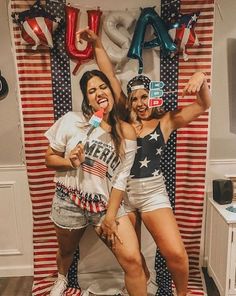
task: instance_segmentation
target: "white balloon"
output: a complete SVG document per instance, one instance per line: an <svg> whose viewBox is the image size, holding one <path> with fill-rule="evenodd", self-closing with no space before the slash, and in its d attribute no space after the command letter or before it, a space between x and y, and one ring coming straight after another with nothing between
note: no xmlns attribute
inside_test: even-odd
<svg viewBox="0 0 236 296"><path fill-rule="evenodd" d="M117 64L118 69L127 59L127 54L130 46L130 42L131 38L129 36L128 30L134 22L135 18L129 13L120 11L121 12L112 12L107 15L104 20L103 24L103 28L110 40L116 44L116 48L112 46L108 46L106 49L109 56L112 62Z"/></svg>

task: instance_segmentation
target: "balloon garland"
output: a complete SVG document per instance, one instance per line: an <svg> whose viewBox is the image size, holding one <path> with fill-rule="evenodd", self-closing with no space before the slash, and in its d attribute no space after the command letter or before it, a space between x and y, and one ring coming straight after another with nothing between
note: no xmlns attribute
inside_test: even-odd
<svg viewBox="0 0 236 296"><path fill-rule="evenodd" d="M128 31L136 19L127 11L121 12L111 12L104 17L103 28L109 39L116 44L116 48L109 46L107 52L111 60L116 66L116 70L120 70L121 66L128 60L126 58L137 59L139 63L138 73L141 74L143 70L143 64L142 51L149 48L160 47L165 55L169 55L173 56L177 53L182 53L184 61L188 60L187 48L199 46L199 41L195 31L195 25L201 12L195 12L187 14L182 14L170 9L170 15L167 26L155 10L155 7L141 8L141 12L135 27L131 42ZM61 18L53 16L42 7L39 0L38 0L28 10L12 14L13 21L19 25L21 29L21 44L27 45L31 45L33 50L36 50L39 45L47 46L53 48L52 34L62 22ZM93 58L93 51L92 44L88 43L84 50L79 50L76 46L75 35L79 9L65 5L66 31L65 49L70 58L77 61L77 65L73 71L74 76L81 64ZM98 34L102 12L99 10L88 10L88 25L91 30ZM154 31L154 38L148 42L144 40L148 24L151 25Z"/></svg>

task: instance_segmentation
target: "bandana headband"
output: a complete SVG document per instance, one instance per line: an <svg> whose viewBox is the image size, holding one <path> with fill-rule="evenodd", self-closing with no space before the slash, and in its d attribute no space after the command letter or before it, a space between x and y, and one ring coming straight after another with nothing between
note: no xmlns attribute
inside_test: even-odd
<svg viewBox="0 0 236 296"><path fill-rule="evenodd" d="M142 84L133 86L130 87L131 91L133 91L139 89L146 89L145 85L140 85Z"/></svg>
<svg viewBox="0 0 236 296"><path fill-rule="evenodd" d="M143 75L140 75L136 76L128 82L127 87L127 92L128 96L133 90L141 89L145 89L149 90L150 89L150 85L149 87L151 80L149 78Z"/></svg>

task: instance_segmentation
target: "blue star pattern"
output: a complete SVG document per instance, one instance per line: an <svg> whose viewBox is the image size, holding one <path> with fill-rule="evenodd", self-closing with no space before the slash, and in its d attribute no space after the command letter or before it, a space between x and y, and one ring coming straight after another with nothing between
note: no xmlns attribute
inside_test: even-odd
<svg viewBox="0 0 236 296"><path fill-rule="evenodd" d="M165 152L163 155L161 162L161 169L165 178L166 187L170 200L172 206L174 209L175 189L175 177L176 163L175 159L176 151L176 133L174 132L171 136L165 148ZM164 82L166 89L175 91L178 89L178 60L177 56L170 58L169 56L165 56L161 51L160 74L160 80ZM167 269L165 260L160 254L159 250L157 250L155 262L156 277L156 281L158 285L158 289L155 295L162 296L172 296L172 281L171 276ZM174 2L170 0L161 0L161 16L164 21L167 22L169 17L170 10L170 6L173 6L176 11L179 11L180 7L180 0ZM177 92L173 92L171 93L164 93L163 97L164 103L164 109L167 111L173 110L177 108Z"/></svg>
<svg viewBox="0 0 236 296"><path fill-rule="evenodd" d="M79 287L77 275L78 275L78 262L80 258L79 247L74 254L73 260L68 273L68 287L75 288L79 288L77 289L81 288Z"/></svg>
<svg viewBox="0 0 236 296"><path fill-rule="evenodd" d="M70 73L70 65L69 58L66 53L65 48L65 22L64 21L57 31L55 31L53 38L53 42L54 46L51 50L51 60L52 82L52 86L54 106L54 115L56 120L66 113L72 110L71 80ZM46 2L46 10L52 13L58 17L64 20L65 18L65 0L59 0L56 2L48 0Z"/></svg>
<svg viewBox="0 0 236 296"><path fill-rule="evenodd" d="M55 120L56 120L66 113L72 110L71 78L70 75L70 65L69 58L65 51L65 21L64 25L60 26L59 30L55 32L54 37L53 43L54 45L51 51L52 90L53 94L54 116ZM68 274L68 287L72 288L79 289L78 279L77 274L77 268L79 257L79 250L78 248L74 255L73 261L70 267ZM47 0L46 3L46 10L61 19L65 19L65 0L59 0L55 2Z"/></svg>
<svg viewBox="0 0 236 296"><path fill-rule="evenodd" d="M137 142L138 148L136 153L134 162L133 166L131 170L131 178L143 178L157 176L160 174L160 165L162 153L164 150L165 144L164 139L162 133L160 129L160 125L159 123L155 130L151 133L142 138L137 138Z"/></svg>

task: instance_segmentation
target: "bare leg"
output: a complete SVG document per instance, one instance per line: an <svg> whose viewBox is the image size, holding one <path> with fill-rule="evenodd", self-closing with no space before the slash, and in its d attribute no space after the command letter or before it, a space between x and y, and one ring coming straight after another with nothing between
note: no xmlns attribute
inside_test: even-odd
<svg viewBox="0 0 236 296"><path fill-rule="evenodd" d="M73 255L76 249L85 230L85 228L76 230L69 230L60 228L57 226L55 226L58 243L59 246L57 254L57 260L58 272L63 275L66 276L73 259Z"/></svg>
<svg viewBox="0 0 236 296"><path fill-rule="evenodd" d="M169 270L172 275L176 288L178 296L187 296L188 274L188 257L183 243L181 238L175 218L172 209L164 208L149 212L145 212L141 214L143 222L151 234L153 238L161 253L166 260L167 266Z"/></svg>
<svg viewBox="0 0 236 296"><path fill-rule="evenodd" d="M137 212L129 212L128 214L129 218L135 229L136 234L138 239L139 244L139 248L142 260L142 264L145 274L147 282L148 281L150 277L150 273L147 266L146 261L141 251L141 224L142 222L140 214Z"/></svg>
<svg viewBox="0 0 236 296"><path fill-rule="evenodd" d="M116 239L116 246L111 251L113 252L125 273L125 282L126 288L130 296L147 296L147 290L146 279L145 274L142 267L142 262L139 250L138 240L133 227L127 215L122 217L118 219L119 223L118 228L119 235L124 244L122 244ZM96 231L99 235L99 227L97 227ZM111 249L109 243L105 242L107 246Z"/></svg>

